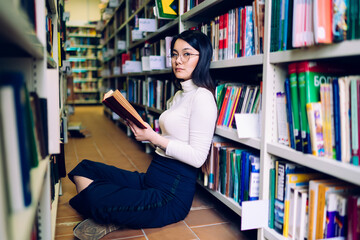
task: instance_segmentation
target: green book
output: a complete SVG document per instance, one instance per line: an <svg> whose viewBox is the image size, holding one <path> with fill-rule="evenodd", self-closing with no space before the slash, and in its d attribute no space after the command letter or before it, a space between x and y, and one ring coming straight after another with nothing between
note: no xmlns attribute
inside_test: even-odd
<svg viewBox="0 0 360 240"><path fill-rule="evenodd" d="M288 65L288 71L290 83L291 106L292 111L293 123L294 132L295 144L295 150L303 152L302 141L300 124L299 107L299 99L298 88L297 69L297 65L296 63L292 63Z"/></svg>
<svg viewBox="0 0 360 240"><path fill-rule="evenodd" d="M275 178L275 168L271 168L270 170L269 177L269 211L268 224L269 228L273 229L274 227L274 216L275 198L275 183L276 185Z"/></svg>
<svg viewBox="0 0 360 240"><path fill-rule="evenodd" d="M328 83L332 82L333 77L341 73L340 69L332 65L328 64L322 64L315 62L306 61L298 63L298 88L300 103L300 121L301 135L303 143L303 152L312 154L311 144L310 133L307 114L306 107L306 103L320 102L320 83Z"/></svg>
<svg viewBox="0 0 360 240"><path fill-rule="evenodd" d="M38 166L39 161L39 157L40 152L37 139L35 135L35 125L32 111L30 103L30 98L28 90L25 87L25 91L26 97L25 95L26 113L26 117L27 119L25 121L27 125L27 133L28 131L27 138L28 143L29 141L30 166L33 168Z"/></svg>
<svg viewBox="0 0 360 240"><path fill-rule="evenodd" d="M157 17L160 19L174 19L178 17L178 1L170 0L155 0L156 9Z"/></svg>

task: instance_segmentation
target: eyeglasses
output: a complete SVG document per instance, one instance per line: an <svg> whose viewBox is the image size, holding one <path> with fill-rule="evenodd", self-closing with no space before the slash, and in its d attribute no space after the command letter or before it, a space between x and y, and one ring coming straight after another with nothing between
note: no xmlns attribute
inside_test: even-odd
<svg viewBox="0 0 360 240"><path fill-rule="evenodd" d="M180 54L176 53L172 53L167 57L171 58L171 61L175 62L180 56L181 61L184 63L188 62L189 61L191 56L199 56L199 54L186 53Z"/></svg>

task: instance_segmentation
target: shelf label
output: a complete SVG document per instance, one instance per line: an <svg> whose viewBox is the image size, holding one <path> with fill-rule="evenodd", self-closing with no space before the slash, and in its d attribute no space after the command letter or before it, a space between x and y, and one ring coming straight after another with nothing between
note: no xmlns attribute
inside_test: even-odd
<svg viewBox="0 0 360 240"><path fill-rule="evenodd" d="M156 19L140 18L139 19L139 29L140 31L149 32L155 32L157 29L156 23Z"/></svg>
<svg viewBox="0 0 360 240"><path fill-rule="evenodd" d="M268 222L268 209L269 201L267 200L258 200L254 201L246 201L242 202L241 223L241 230L246 230L262 228L266 227Z"/></svg>

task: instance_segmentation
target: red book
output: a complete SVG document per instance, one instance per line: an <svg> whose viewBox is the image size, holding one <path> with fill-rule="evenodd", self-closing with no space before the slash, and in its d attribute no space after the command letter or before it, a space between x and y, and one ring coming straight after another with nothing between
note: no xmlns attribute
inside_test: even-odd
<svg viewBox="0 0 360 240"><path fill-rule="evenodd" d="M229 98L231 90L231 86L227 86L226 88L226 92L224 98L221 108L218 118L217 124L218 126L222 125L222 124L227 107L229 100Z"/></svg>
<svg viewBox="0 0 360 240"><path fill-rule="evenodd" d="M229 14L227 13L224 14L223 25L224 23L223 32L224 43L223 50L223 58L224 60L229 58L228 53L228 48L229 32Z"/></svg>
<svg viewBox="0 0 360 240"><path fill-rule="evenodd" d="M219 56L218 60L223 60L224 58L223 59L224 53L223 55L224 51L224 30L223 32L224 28L224 15L221 15L219 18Z"/></svg>
<svg viewBox="0 0 360 240"><path fill-rule="evenodd" d="M347 214L348 222L347 235L346 239L349 240L359 240L360 238L360 196L350 196L348 199Z"/></svg>

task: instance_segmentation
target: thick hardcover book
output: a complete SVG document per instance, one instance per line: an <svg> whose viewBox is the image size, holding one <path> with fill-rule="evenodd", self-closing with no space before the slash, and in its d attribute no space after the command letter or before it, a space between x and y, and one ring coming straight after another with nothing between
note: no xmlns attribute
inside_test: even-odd
<svg viewBox="0 0 360 240"><path fill-rule="evenodd" d="M102 102L103 103L122 118L124 119L128 119L134 123L140 128L144 129L146 128L145 124L143 120L137 112L132 106L124 97L120 92L119 90L115 90L115 91L110 90L105 94L103 99Z"/></svg>
<svg viewBox="0 0 360 240"><path fill-rule="evenodd" d="M24 77L21 73L9 72L9 73L0 73L0 110L1 133L4 138L3 144L5 164L5 168L7 173L8 193L11 211L14 212L20 211L31 204L30 171L31 156L30 144L28 141L28 134L29 134L27 121L26 86Z"/></svg>

